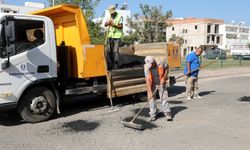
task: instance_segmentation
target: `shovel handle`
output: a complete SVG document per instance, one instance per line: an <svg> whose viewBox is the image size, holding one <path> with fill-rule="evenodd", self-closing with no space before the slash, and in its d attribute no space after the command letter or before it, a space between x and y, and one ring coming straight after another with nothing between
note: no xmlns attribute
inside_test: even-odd
<svg viewBox="0 0 250 150"><path fill-rule="evenodd" d="M135 122L134 121L142 111L153 97L159 87L156 87L153 93L152 92L152 96L148 98L146 102L142 108L140 110L131 121L131 122Z"/></svg>
<svg viewBox="0 0 250 150"><path fill-rule="evenodd" d="M213 61L207 64L203 65L202 66L191 71L191 73L198 70L206 67L207 66L212 64L216 62L218 60L214 60L216 61ZM185 76L187 75L185 74L182 75L175 78L175 80L176 80Z"/></svg>

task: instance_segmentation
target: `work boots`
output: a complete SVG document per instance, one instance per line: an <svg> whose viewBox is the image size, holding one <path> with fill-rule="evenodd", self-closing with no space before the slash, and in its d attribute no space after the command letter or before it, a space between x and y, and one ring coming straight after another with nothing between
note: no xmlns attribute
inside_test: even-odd
<svg viewBox="0 0 250 150"><path fill-rule="evenodd" d="M165 114L165 117L167 121L172 121L173 117L172 119L172 115L171 112L169 112Z"/></svg>
<svg viewBox="0 0 250 150"><path fill-rule="evenodd" d="M152 122L156 120L156 116L152 116L150 119L151 123Z"/></svg>

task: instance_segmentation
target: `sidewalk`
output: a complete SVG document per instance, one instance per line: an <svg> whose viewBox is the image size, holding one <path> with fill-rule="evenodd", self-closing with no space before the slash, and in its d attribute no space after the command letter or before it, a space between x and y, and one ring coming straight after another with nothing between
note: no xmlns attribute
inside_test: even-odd
<svg viewBox="0 0 250 150"><path fill-rule="evenodd" d="M204 78L208 78L224 76L228 76L242 74L247 74L249 73L250 75L250 66L246 67L245 66L243 67L236 67L226 68L210 69L201 69L199 73L199 77L200 79ZM171 71L170 74L170 76L174 76L177 77L183 75L182 71ZM182 81L186 78L181 78L177 81Z"/></svg>

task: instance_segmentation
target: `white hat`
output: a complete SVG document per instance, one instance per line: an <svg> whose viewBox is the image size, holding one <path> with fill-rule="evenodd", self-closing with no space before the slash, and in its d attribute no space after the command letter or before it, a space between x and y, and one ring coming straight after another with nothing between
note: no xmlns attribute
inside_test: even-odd
<svg viewBox="0 0 250 150"><path fill-rule="evenodd" d="M111 14L115 12L116 12L116 6L114 5L110 5L108 8L109 13Z"/></svg>
<svg viewBox="0 0 250 150"><path fill-rule="evenodd" d="M158 65L161 65L165 68L169 67L168 66L167 62L165 58L161 58L159 62L158 61Z"/></svg>
<svg viewBox="0 0 250 150"><path fill-rule="evenodd" d="M146 56L145 61L145 63L149 68L153 66L152 65L155 61L154 57L152 56Z"/></svg>

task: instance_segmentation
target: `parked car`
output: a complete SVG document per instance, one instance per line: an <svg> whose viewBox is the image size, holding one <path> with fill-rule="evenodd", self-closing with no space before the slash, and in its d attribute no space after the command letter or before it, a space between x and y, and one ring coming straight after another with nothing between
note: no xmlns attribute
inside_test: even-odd
<svg viewBox="0 0 250 150"><path fill-rule="evenodd" d="M213 50L208 50L204 56L202 56L206 59L226 59L226 51L221 49L217 49Z"/></svg>

